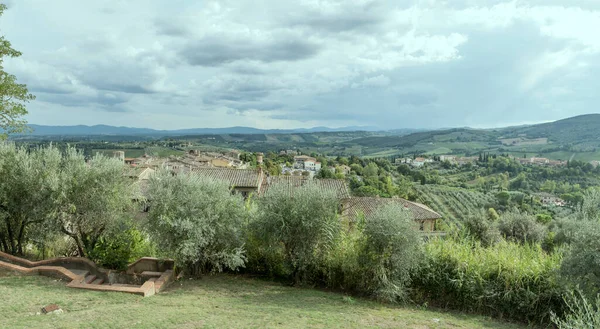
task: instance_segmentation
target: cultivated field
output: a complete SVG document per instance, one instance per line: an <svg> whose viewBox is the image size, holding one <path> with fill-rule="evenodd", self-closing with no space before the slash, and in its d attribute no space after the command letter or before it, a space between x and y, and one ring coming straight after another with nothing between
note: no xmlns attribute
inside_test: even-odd
<svg viewBox="0 0 600 329"><path fill-rule="evenodd" d="M518 325L499 322L484 317L441 312L411 307L397 307L345 296L341 294L308 289L294 288L271 282L237 276L220 275L206 277L200 280L185 280L175 283L161 294L146 298L120 293L106 293L72 289L65 287L64 283L44 277L35 276L25 277L18 276L0 277L0 328L227 328L366 328L370 327L399 328L523 328ZM65 314L49 315L36 315L40 308L54 302L64 309Z"/></svg>

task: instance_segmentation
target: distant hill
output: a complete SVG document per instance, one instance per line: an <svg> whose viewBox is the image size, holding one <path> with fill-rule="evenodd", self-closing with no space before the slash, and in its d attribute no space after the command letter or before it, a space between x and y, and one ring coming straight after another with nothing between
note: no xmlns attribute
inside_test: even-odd
<svg viewBox="0 0 600 329"><path fill-rule="evenodd" d="M145 128L120 127L105 125L100 125L88 126L84 125L68 126L50 126L30 124L29 126L34 131L29 135L44 136L78 136L101 135L138 136L171 136L194 135L233 134L279 134L302 133L325 132L360 131L375 131L380 130L375 127L366 127L356 126L336 128L322 127L291 129L260 129L248 127L207 128L200 128L173 130L157 130ZM415 129L399 130L405 132L403 133L418 131Z"/></svg>
<svg viewBox="0 0 600 329"><path fill-rule="evenodd" d="M591 141L600 141L600 114L588 114L573 117L552 122L522 127L511 127L500 130L504 133L516 136L523 134L530 138L547 138L552 141L561 143Z"/></svg>

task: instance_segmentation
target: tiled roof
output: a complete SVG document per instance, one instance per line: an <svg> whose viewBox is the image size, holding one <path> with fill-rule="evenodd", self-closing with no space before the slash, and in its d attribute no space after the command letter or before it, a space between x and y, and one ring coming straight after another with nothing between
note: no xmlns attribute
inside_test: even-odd
<svg viewBox="0 0 600 329"><path fill-rule="evenodd" d="M263 176L261 171L256 169L242 169L222 168L202 167L200 168L192 168L192 173L202 176L229 182L230 186L235 187L246 187L259 188L262 180Z"/></svg>
<svg viewBox="0 0 600 329"><path fill-rule="evenodd" d="M366 197L356 197L354 198L349 198L342 201L342 213L351 220L354 220L358 215L362 214L367 218L375 212L380 207L390 204L399 204L412 212L414 220L438 219L443 217L425 205L398 198L388 198Z"/></svg>
<svg viewBox="0 0 600 329"><path fill-rule="evenodd" d="M314 184L323 190L328 190L334 192L339 199L349 198L350 194L347 186L344 180L338 179L312 179L301 176L272 176L270 177L265 177L259 193L260 195L264 195L268 191L269 187L278 184L282 184L287 186L290 195L293 195L293 192L296 188L310 184Z"/></svg>

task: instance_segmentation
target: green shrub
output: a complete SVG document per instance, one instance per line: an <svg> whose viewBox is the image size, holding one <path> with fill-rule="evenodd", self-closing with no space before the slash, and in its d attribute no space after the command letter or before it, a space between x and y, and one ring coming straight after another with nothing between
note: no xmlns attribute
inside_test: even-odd
<svg viewBox="0 0 600 329"><path fill-rule="evenodd" d="M397 302L406 300L408 289L410 285L411 276L418 268L423 255L422 238L409 214L403 207L390 205L379 209L366 220L360 217L350 230L342 232L341 238L329 255L327 262L327 284L332 288L341 289L375 298L387 302Z"/></svg>
<svg viewBox="0 0 600 329"><path fill-rule="evenodd" d="M497 226L497 223L487 218L483 211L478 213L471 214L464 220L463 227L466 233L472 238L480 241L483 246L489 246L494 244L501 240L501 236ZM490 210L494 210L491 207Z"/></svg>
<svg viewBox="0 0 600 329"><path fill-rule="evenodd" d="M245 209L244 200L238 195L232 195L227 182L214 180L194 175L182 175L172 176L168 171L161 171L150 178L149 191L150 209L148 214L147 227L152 238L160 249L168 256L174 258L178 265L190 274L197 275L207 272L219 272L225 269L236 270L244 266L245 259L243 246L244 242L243 229L248 213Z"/></svg>
<svg viewBox="0 0 600 329"><path fill-rule="evenodd" d="M564 300L567 307L567 311L563 318L562 318L553 313L552 316L552 322L556 325L558 329L595 329L600 328L600 296L597 296L595 300L595 305L589 302L585 296L579 292L577 293L571 292Z"/></svg>
<svg viewBox="0 0 600 329"><path fill-rule="evenodd" d="M378 299L386 301L401 301L406 300L408 288L411 281L411 274L418 269L422 256L422 239L409 212L401 206L391 205L378 209L364 224L362 245L358 257L358 262L362 279L359 289L370 294Z"/></svg>
<svg viewBox="0 0 600 329"><path fill-rule="evenodd" d="M155 253L147 237L134 227L124 227L123 230L102 236L89 256L91 260L95 261L99 265L105 268L118 270L122 270L126 269L127 265L142 257L153 257Z"/></svg>
<svg viewBox="0 0 600 329"><path fill-rule="evenodd" d="M334 193L324 191L315 185L309 184L296 188L292 192L286 184L277 184L270 187L267 194L258 199L256 220L250 224L250 229L249 254L252 259L248 262L258 270L263 270L270 274L279 276L297 283L312 283L321 279L322 267L326 254L330 251L339 235L341 225L336 213L338 205L338 201Z"/></svg>
<svg viewBox="0 0 600 329"><path fill-rule="evenodd" d="M557 271L560 265L561 257L560 253L546 254L537 243L522 245L512 242L502 241L488 248L467 240L435 239L426 244L426 260L421 270L413 279L416 292L415 297L436 305L471 312L481 313L523 321L549 321L550 312L554 311L560 314L562 307L562 288L557 282Z"/></svg>
<svg viewBox="0 0 600 329"><path fill-rule="evenodd" d="M525 213L515 212L507 212L502 214L498 227L502 235L508 240L521 243L537 243L542 241L546 236L547 232L547 228L543 225L537 222L536 218Z"/></svg>
<svg viewBox="0 0 600 329"><path fill-rule="evenodd" d="M564 261L561 268L561 273L572 282L576 282L580 285L584 292L593 297L600 291L600 223L593 221L577 221L579 225L577 230L573 232L573 236L569 251L565 257Z"/></svg>

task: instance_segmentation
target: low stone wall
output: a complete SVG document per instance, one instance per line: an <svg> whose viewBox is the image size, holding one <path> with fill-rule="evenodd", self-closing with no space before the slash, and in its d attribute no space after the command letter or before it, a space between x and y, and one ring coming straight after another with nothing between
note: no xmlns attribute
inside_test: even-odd
<svg viewBox="0 0 600 329"><path fill-rule="evenodd" d="M86 258L76 257L64 257L54 258L38 261L31 261L8 254L0 251L0 260L27 268L40 267L40 266L61 267L73 270L84 270L108 282L108 278L104 272L99 269L95 263Z"/></svg>
<svg viewBox="0 0 600 329"><path fill-rule="evenodd" d="M126 273L130 275L139 274L143 272L163 272L174 269L174 261L169 259L162 259L147 257L143 257L128 266Z"/></svg>

